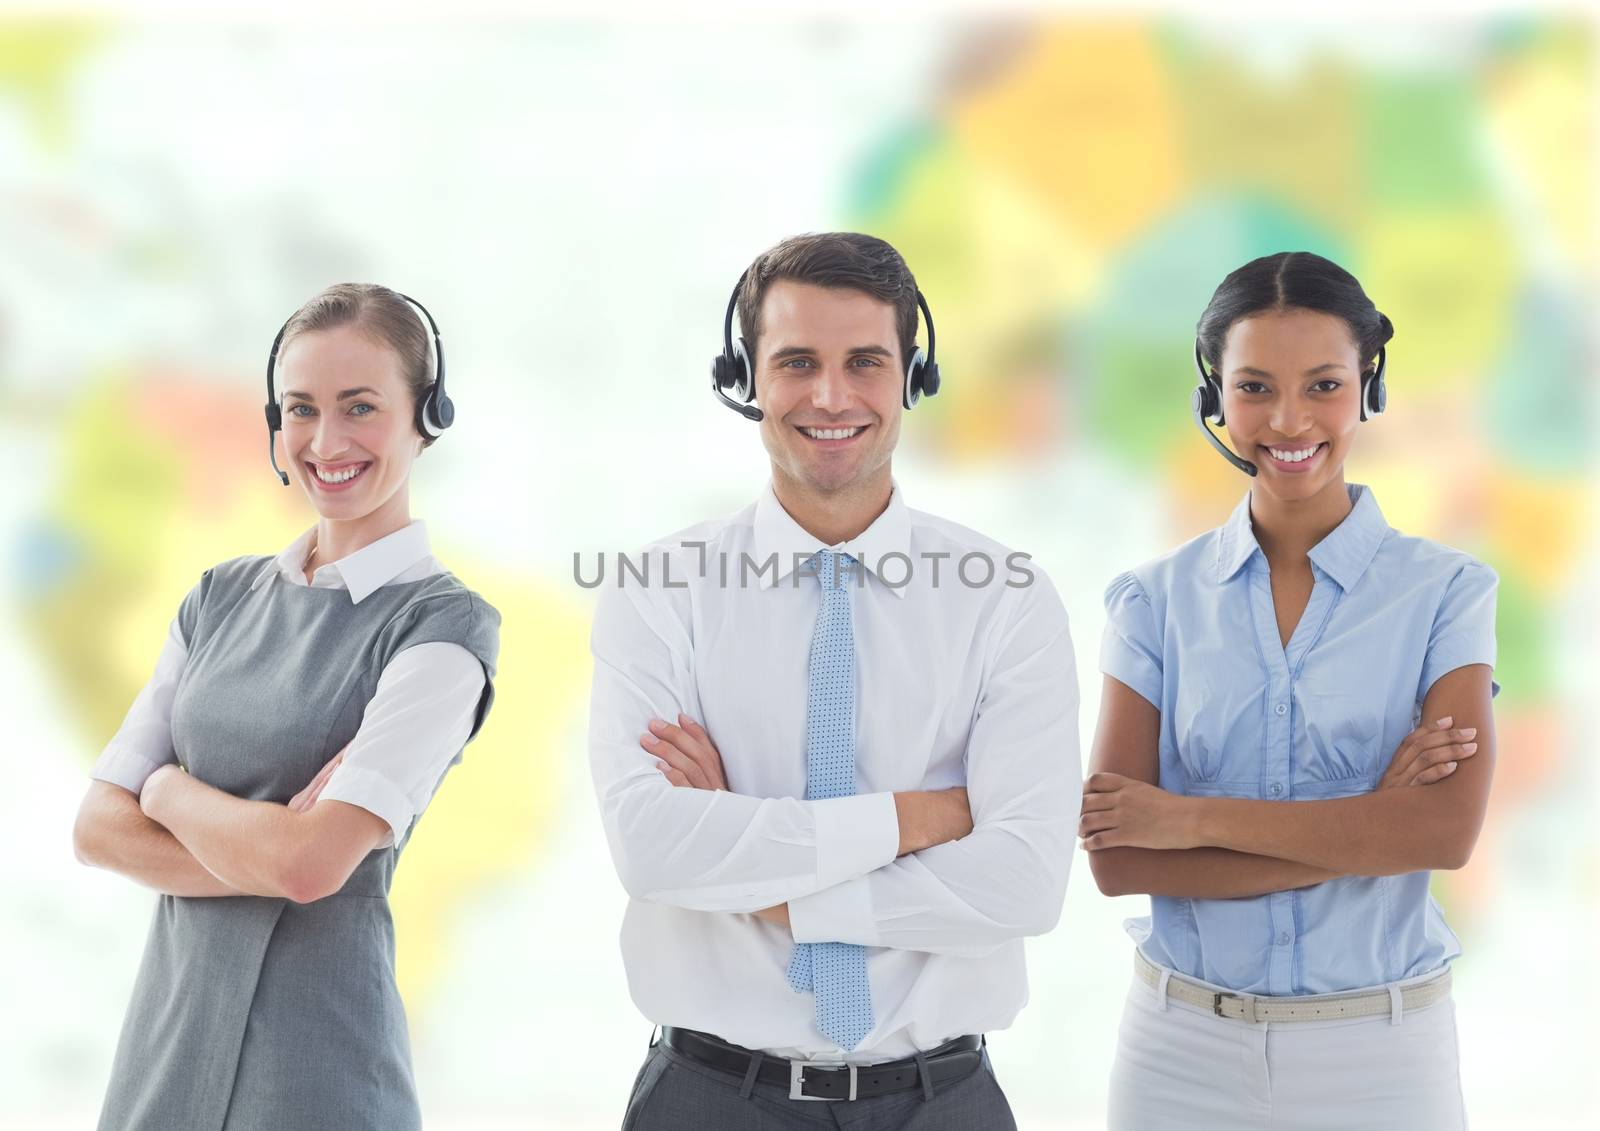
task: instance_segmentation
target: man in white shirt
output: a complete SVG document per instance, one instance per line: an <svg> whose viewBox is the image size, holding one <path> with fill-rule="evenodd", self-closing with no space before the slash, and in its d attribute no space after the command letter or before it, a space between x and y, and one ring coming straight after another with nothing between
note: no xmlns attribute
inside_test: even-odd
<svg viewBox="0 0 1600 1131"><path fill-rule="evenodd" d="M759 423L772 481L751 507L660 540L603 581L594 623L590 755L609 845L630 900L621 939L633 1000L663 1032L636 1081L624 1126L639 1131L761 1126L814 1127L817 1099L849 1104L852 1126L974 1129L1015 1127L982 1045L982 1033L1009 1025L1027 997L1022 938L1052 929L1062 909L1081 793L1076 680L1066 614L1048 578L1022 555L959 525L908 508L890 470L903 410L937 389L937 365L915 348L919 292L902 258L886 242L854 233L792 237L757 258L736 288L715 373L718 396ZM730 336L735 301L746 338Z"/></svg>

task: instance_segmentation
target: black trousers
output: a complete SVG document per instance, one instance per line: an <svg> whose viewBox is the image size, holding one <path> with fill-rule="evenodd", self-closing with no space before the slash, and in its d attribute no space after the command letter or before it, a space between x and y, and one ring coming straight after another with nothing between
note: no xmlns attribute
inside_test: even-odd
<svg viewBox="0 0 1600 1131"><path fill-rule="evenodd" d="M930 1099L919 1089L851 1101L790 1100L786 1090L756 1081L747 1090L742 1078L713 1069L659 1044L652 1048L637 1076L622 1125L622 1131L813 1131L845 1127L855 1131L1016 1131L1016 1123L985 1052L982 1065L969 1075L936 1088Z"/></svg>

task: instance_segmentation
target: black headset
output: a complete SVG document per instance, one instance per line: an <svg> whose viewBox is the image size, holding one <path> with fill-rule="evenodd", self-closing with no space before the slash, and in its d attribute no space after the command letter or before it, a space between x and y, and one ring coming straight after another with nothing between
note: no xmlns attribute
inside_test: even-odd
<svg viewBox="0 0 1600 1131"><path fill-rule="evenodd" d="M1203 355L1201 343L1197 337L1193 351L1199 380L1192 394L1191 404L1193 419L1209 441L1233 466L1251 476L1258 475L1258 466L1229 450L1207 424L1207 420L1219 427L1224 424L1220 377L1208 370ZM1387 396L1384 378L1386 359L1385 347L1379 346L1375 368L1361 373L1360 418L1363 422L1382 413L1386 407Z"/></svg>
<svg viewBox="0 0 1600 1131"><path fill-rule="evenodd" d="M732 325L741 291L748 275L748 270L741 275L732 292L724 316L722 352L711 360L712 393L724 404L752 421L760 421L765 414L750 403L755 397L754 368L744 337L733 338ZM920 288L916 297L927 331L928 346L926 352L919 347L914 350L905 371L902 395L902 407L909 410L924 396L933 397L940 389L940 375L935 356L935 330L931 312ZM724 390L732 390L732 397Z"/></svg>
<svg viewBox="0 0 1600 1131"><path fill-rule="evenodd" d="M424 438L434 440L454 423L455 413L453 404L445 390L445 361L439 329L431 313L418 301L406 295L393 292L400 298L420 312L426 321L432 334L435 350L435 378L416 406L415 427ZM274 371L283 337L293 319L293 315L280 329L274 339L269 356L266 374L268 397L265 414L269 430L269 461L285 487L289 485L289 477L277 466L275 452L275 433L282 430L282 412L275 393Z"/></svg>

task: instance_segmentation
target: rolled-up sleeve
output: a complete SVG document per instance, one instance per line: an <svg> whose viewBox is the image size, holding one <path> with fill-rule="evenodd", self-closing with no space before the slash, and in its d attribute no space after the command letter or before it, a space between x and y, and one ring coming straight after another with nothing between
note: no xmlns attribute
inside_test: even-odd
<svg viewBox="0 0 1600 1131"><path fill-rule="evenodd" d="M91 768L90 778L113 783L139 796L145 782L161 765L177 761L172 742L172 711L177 687L187 663L187 648L178 617L174 617L159 655L152 675L133 701L120 726Z"/></svg>
<svg viewBox="0 0 1600 1131"><path fill-rule="evenodd" d="M324 786L318 801L335 800L358 806L384 819L391 831L381 847L397 843L431 799L445 770L458 759L469 735L487 681L483 665L469 650L453 642L421 642L397 653L384 668L357 732L346 748L344 758Z"/></svg>

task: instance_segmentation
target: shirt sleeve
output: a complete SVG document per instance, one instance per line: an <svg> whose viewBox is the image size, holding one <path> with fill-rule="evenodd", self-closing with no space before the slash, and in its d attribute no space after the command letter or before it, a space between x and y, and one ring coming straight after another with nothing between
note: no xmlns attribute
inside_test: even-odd
<svg viewBox="0 0 1600 1131"><path fill-rule="evenodd" d="M1000 639L992 672L982 688L966 755L968 795L975 827L969 836L901 858L864 876L789 903L791 931L798 942L833 941L955 954L982 955L1012 940L1049 931L1059 920L1073 854L1081 796L1077 680L1066 612L1050 582L1039 573Z"/></svg>
<svg viewBox="0 0 1600 1131"><path fill-rule="evenodd" d="M482 663L469 650L453 642L426 642L399 651L384 668L355 736L346 748L344 758L325 784L318 800L337 800L361 807L386 820L391 830L380 848L397 843L431 799L445 771L459 759L472 727L487 680Z"/></svg>
<svg viewBox="0 0 1600 1131"><path fill-rule="evenodd" d="M1133 573L1126 572L1113 579L1103 596L1107 618L1101 643L1100 660L1101 671L1122 683L1160 709L1163 673L1160 642L1149 597Z"/></svg>
<svg viewBox="0 0 1600 1131"><path fill-rule="evenodd" d="M171 622L168 635L158 656L153 674L132 703L122 723L91 769L90 777L121 786L138 797L146 780L163 764L177 761L172 742L172 714L175 691L186 666L188 650L178 616Z"/></svg>
<svg viewBox="0 0 1600 1131"><path fill-rule="evenodd" d="M700 719L692 674L692 643L682 615L660 591L634 586L602 591L590 636L594 662L589 735L591 769L609 847L623 885L632 898L704 911L750 912L787 902L867 873L895 858L900 840L892 792L819 800L750 797L729 792L673 787L639 743L652 717L675 721L679 712ZM752 755L722 750L724 758Z"/></svg>
<svg viewBox="0 0 1600 1131"><path fill-rule="evenodd" d="M1469 560L1452 578L1435 615L1417 694L1417 703L1422 703L1435 682L1444 675L1460 667L1475 664L1495 665L1497 652L1495 628L1498 576L1492 568L1475 560ZM1498 695L1500 684L1492 681L1492 695Z"/></svg>

